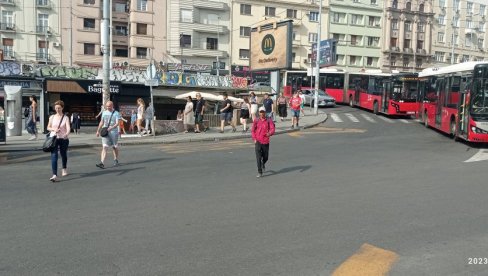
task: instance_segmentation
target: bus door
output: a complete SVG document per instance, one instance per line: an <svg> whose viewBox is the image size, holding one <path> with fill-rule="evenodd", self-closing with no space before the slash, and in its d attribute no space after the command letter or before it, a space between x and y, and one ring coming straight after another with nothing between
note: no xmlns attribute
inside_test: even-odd
<svg viewBox="0 0 488 276"><path fill-rule="evenodd" d="M462 77L461 81L460 90L461 93L459 98L458 109L458 119L457 123L458 127L458 133L463 136L466 137L468 131L469 109L468 110L469 102L469 95L471 88L471 76L465 76L467 77Z"/></svg>
<svg viewBox="0 0 488 276"><path fill-rule="evenodd" d="M441 126L442 120L442 114L443 108L446 102L447 97L446 96L446 85L447 79L443 78L439 78L436 82L436 96L438 100L437 101L435 113L435 125L437 126Z"/></svg>
<svg viewBox="0 0 488 276"><path fill-rule="evenodd" d="M382 94L381 111L383 112L387 112L388 110L389 103L392 85L392 84L391 80L385 80L383 83Z"/></svg>

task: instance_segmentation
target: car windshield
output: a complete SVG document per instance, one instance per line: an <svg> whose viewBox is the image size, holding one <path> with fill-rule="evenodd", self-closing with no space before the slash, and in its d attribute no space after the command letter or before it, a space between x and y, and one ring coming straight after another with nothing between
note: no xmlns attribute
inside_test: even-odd
<svg viewBox="0 0 488 276"><path fill-rule="evenodd" d="M320 96L329 96L327 93L322 90L317 90L319 91L318 94ZM310 95L313 96L314 96L316 90L311 90L310 93L311 91Z"/></svg>
<svg viewBox="0 0 488 276"><path fill-rule="evenodd" d="M473 94L471 102L471 113L473 114L484 115L488 115L488 79L477 79L473 81Z"/></svg>

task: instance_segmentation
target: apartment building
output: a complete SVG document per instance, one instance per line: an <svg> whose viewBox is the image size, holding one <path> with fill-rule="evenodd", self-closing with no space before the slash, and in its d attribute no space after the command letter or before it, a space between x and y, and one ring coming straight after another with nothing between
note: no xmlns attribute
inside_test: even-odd
<svg viewBox="0 0 488 276"><path fill-rule="evenodd" d="M468 61L479 61L488 59L488 50L487 37L488 28L487 24L488 16L487 10L488 2L485 0L435 0L434 6L435 18L433 25L433 31L434 35L433 39L432 52L434 57L433 64L440 66L453 63L458 63ZM451 55L454 51L454 56Z"/></svg>
<svg viewBox="0 0 488 276"><path fill-rule="evenodd" d="M383 0L330 0L330 12L331 16L329 38L334 38L337 42L337 64L336 68L344 69L350 71L357 71L365 69L376 69L381 66L380 61L382 57L381 49L382 27L384 23L383 14Z"/></svg>
<svg viewBox="0 0 488 276"><path fill-rule="evenodd" d="M166 51L166 20L164 14L166 14L166 0L155 1L151 0L112 0L112 29L111 27L113 67L125 66L144 67L148 65L151 58L158 62L165 62L167 58ZM62 39L60 47L63 51L62 64L68 65L101 67L103 58L100 47L101 42L100 27L103 9L103 0L71 0L63 1L62 12Z"/></svg>
<svg viewBox="0 0 488 276"><path fill-rule="evenodd" d="M397 70L403 72L410 72L419 71L430 66L432 61L432 39L433 29L432 25L434 18L434 4L432 0L387 0L385 3L385 9L384 18L385 22L383 30L383 56L381 68L385 70Z"/></svg>
<svg viewBox="0 0 488 276"><path fill-rule="evenodd" d="M35 64L57 64L61 62L60 37L61 33L59 24L60 0L0 0L0 38L2 45L3 55L3 59L6 60Z"/></svg>
<svg viewBox="0 0 488 276"><path fill-rule="evenodd" d="M229 72L230 35L231 31L230 26L231 19L230 8L230 0L170 0L168 3L167 24L168 28L167 47L169 56L177 57L187 70L199 69L196 71L217 74L218 62L220 65L218 73L223 75Z"/></svg>
<svg viewBox="0 0 488 276"><path fill-rule="evenodd" d="M319 2L314 0L302 1L304 0L282 0L268 1L246 0L232 0L232 39L231 43L232 47L230 60L233 66L248 66L250 54L250 35L251 29L260 25L266 22L290 20L293 20L292 51L292 69L305 69L311 67L311 52L312 44L318 42ZM323 0L322 23L321 36L324 40L327 36L327 22L329 18L327 12L328 0Z"/></svg>

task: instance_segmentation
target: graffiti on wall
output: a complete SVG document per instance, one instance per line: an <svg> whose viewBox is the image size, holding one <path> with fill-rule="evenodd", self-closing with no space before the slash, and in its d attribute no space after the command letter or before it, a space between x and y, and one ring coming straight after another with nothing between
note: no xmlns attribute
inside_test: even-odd
<svg viewBox="0 0 488 276"><path fill-rule="evenodd" d="M4 61L5 62L0 62L0 76L5 76L20 75L21 73L21 68L20 64L14 62Z"/></svg>
<svg viewBox="0 0 488 276"><path fill-rule="evenodd" d="M21 75L46 78L57 78L87 80L103 80L103 71L101 68L87 67L51 66L39 66L9 62L0 62L0 76L16 76ZM219 76L195 73L173 72L168 72L159 70L156 75L156 79L158 79L161 85L189 86L202 87L247 88L248 82L247 78L234 76ZM147 79L145 70L121 68L115 68L111 70L110 79L113 81L125 82L139 84L144 84Z"/></svg>

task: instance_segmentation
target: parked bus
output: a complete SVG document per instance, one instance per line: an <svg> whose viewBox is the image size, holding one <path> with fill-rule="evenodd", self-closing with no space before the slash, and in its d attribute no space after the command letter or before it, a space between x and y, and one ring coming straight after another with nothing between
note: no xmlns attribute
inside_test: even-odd
<svg viewBox="0 0 488 276"><path fill-rule="evenodd" d="M346 78L348 84L347 93L347 97L350 107L356 106L370 110L375 114L380 113L391 115L412 115L417 113L418 109L418 75L415 73L384 73L379 70L370 70L368 71L348 74Z"/></svg>
<svg viewBox="0 0 488 276"><path fill-rule="evenodd" d="M325 91L331 96L335 99L336 103L347 103L345 96L344 84L345 76L345 72L338 69L326 68L320 69L319 88L320 89ZM315 77L311 75L309 68L309 72L305 71L285 71L283 77L283 85L291 87L293 91L300 89L313 89L315 86Z"/></svg>
<svg viewBox="0 0 488 276"><path fill-rule="evenodd" d="M439 68L428 68L424 70L419 74L421 93L423 101L420 105L420 112L422 120L426 127L432 127L450 135L455 139L462 139L472 142L488 142L488 62L468 62Z"/></svg>

